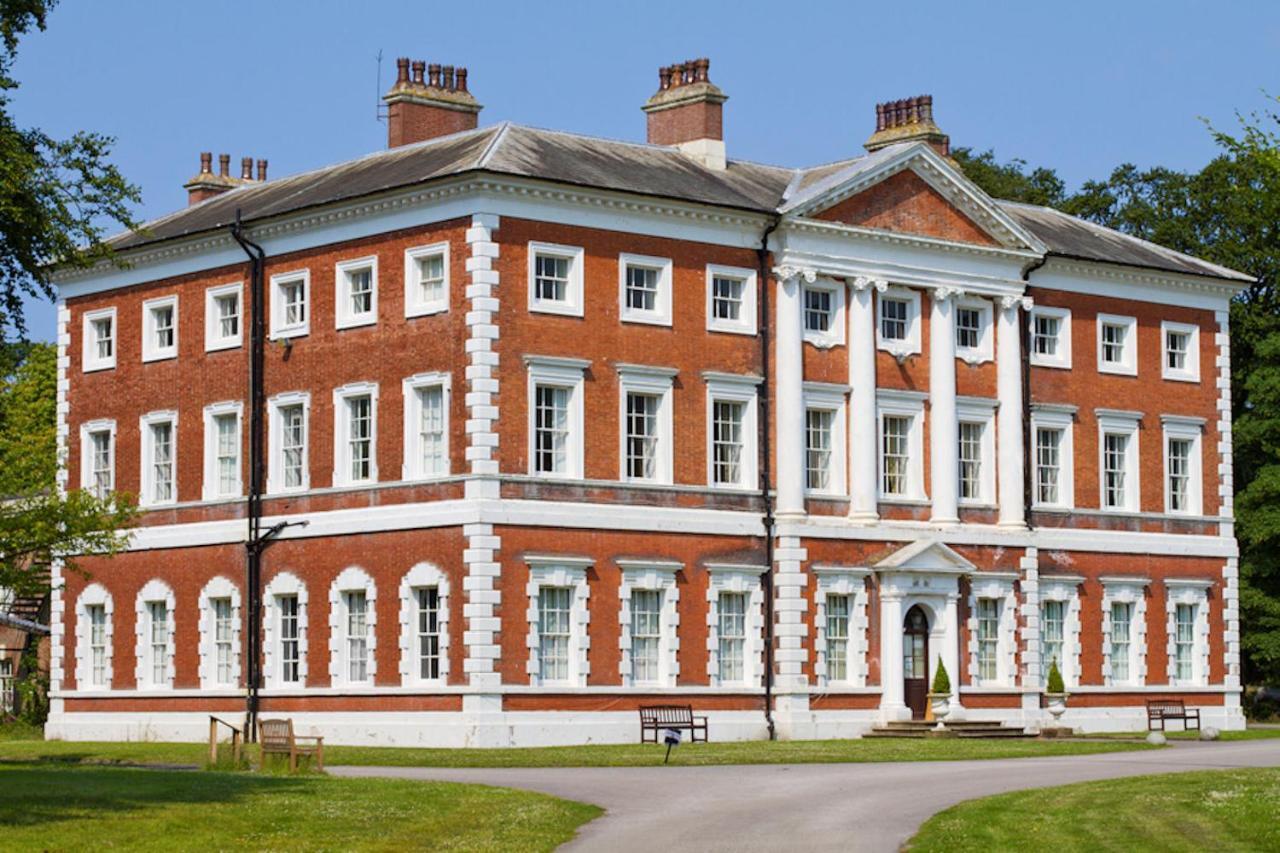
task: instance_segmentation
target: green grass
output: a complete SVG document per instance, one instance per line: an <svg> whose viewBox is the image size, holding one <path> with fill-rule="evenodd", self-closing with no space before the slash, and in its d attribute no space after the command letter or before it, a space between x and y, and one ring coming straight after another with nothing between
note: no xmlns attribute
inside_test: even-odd
<svg viewBox="0 0 1280 853"><path fill-rule="evenodd" d="M1144 743L1115 740L1080 741L1058 740L1026 740L992 741L952 739L867 739L853 740L713 743L680 745L672 752L671 765L775 764L985 759L1089 754L1151 748ZM630 744L508 749L435 749L326 746L325 761L330 765L469 767L649 766L663 764L664 746ZM208 754L204 744L129 742L106 743L0 739L0 762L13 761L71 763L179 764L202 765ZM250 755L256 764L256 750L250 746Z"/></svg>
<svg viewBox="0 0 1280 853"><path fill-rule="evenodd" d="M909 845L911 851L1082 851L1213 851L1280 850L1280 768L1168 774L1080 784L994 796L963 803L942 812L927 821Z"/></svg>
<svg viewBox="0 0 1280 853"><path fill-rule="evenodd" d="M573 837L579 826L603 813L598 808L534 793L481 786L392 780L262 776L245 774L142 770L125 768L0 765L0 825L6 850L202 850L257 849L286 850L551 850Z"/></svg>
<svg viewBox="0 0 1280 853"><path fill-rule="evenodd" d="M1280 738L1280 728L1249 728L1245 730L1220 732L1219 741L1241 741L1274 738ZM1106 732L1092 733L1079 736L1085 738L1103 740L1128 739L1143 739L1148 735L1148 731L1136 731L1132 732ZM1165 730L1166 737L1171 740L1198 740L1200 732L1193 730L1188 732L1180 730Z"/></svg>

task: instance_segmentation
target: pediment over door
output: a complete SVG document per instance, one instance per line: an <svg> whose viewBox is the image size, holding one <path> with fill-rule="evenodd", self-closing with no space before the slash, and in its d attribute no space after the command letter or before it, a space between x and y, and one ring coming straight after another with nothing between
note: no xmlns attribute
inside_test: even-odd
<svg viewBox="0 0 1280 853"><path fill-rule="evenodd" d="M875 563L873 568L878 572L960 575L974 573L978 569L972 562L944 543L932 540L919 540L897 550Z"/></svg>

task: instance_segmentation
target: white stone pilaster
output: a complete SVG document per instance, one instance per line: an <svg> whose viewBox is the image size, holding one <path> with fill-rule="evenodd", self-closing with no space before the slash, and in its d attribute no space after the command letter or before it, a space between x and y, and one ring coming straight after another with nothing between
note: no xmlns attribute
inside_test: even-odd
<svg viewBox="0 0 1280 853"><path fill-rule="evenodd" d="M1030 298L1004 297L996 307L997 321L997 395L999 402L997 417L997 465L999 510L998 521L1001 527L1025 528L1024 447L1022 353L1022 336L1020 332L1019 309L1030 309Z"/></svg>
<svg viewBox="0 0 1280 853"><path fill-rule="evenodd" d="M930 396L929 432L930 436L932 522L944 524L958 523L957 501L958 487L957 461L958 453L956 399L954 309L954 297L960 293L954 288L939 287L931 293L931 316L929 340L930 358L929 390Z"/></svg>
<svg viewBox="0 0 1280 853"><path fill-rule="evenodd" d="M64 299L59 299L56 306L57 338L56 434L58 461L56 486L60 494L66 495L69 476L69 378L71 334L70 329L70 311ZM63 596L63 561L55 554L50 565L51 586L50 607L50 690L51 714L61 714L63 701L59 696L66 668L64 657L66 606Z"/></svg>
<svg viewBox="0 0 1280 853"><path fill-rule="evenodd" d="M883 291L887 286L886 282L860 277L851 280L848 304L848 332L849 376L851 391L849 410L850 466L848 479L850 491L849 518L858 522L873 523L878 519L877 492L876 364L874 303L873 290Z"/></svg>
<svg viewBox="0 0 1280 853"><path fill-rule="evenodd" d="M880 597L881 634L880 651L881 710L887 720L897 719L910 716L905 704L903 688L903 599L899 593L886 591L882 585Z"/></svg>
<svg viewBox="0 0 1280 853"><path fill-rule="evenodd" d="M805 458L805 414L803 398L803 377L802 280L812 282L817 278L813 270L802 270L792 267L778 267L774 272L777 278L775 400L777 447L777 512L779 516L804 514Z"/></svg>
<svg viewBox="0 0 1280 853"><path fill-rule="evenodd" d="M962 682L961 678L959 649L960 645L960 623L958 610L959 592L949 592L947 596L944 614L944 633L946 640L940 656L946 667L952 690L951 706L947 719L958 720L963 718L964 710L961 700L961 692Z"/></svg>

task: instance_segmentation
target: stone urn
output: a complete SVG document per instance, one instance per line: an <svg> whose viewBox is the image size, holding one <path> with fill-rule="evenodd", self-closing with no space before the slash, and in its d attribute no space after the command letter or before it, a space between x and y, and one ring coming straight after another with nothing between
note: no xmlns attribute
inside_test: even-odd
<svg viewBox="0 0 1280 853"><path fill-rule="evenodd" d="M928 698L933 717L937 722L936 730L940 731L944 730L944 720L950 710L950 693L929 693Z"/></svg>
<svg viewBox="0 0 1280 853"><path fill-rule="evenodd" d="M1060 722L1060 718L1066 710L1068 695L1067 693L1045 693L1046 708L1053 718L1055 726Z"/></svg>

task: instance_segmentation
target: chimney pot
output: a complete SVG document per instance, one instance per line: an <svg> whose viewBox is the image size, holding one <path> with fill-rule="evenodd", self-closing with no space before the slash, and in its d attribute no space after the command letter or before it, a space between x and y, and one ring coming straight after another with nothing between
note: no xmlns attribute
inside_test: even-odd
<svg viewBox="0 0 1280 853"><path fill-rule="evenodd" d="M934 120L932 96L926 94L876 104L876 129L865 144L867 151L873 152L893 144L913 142L925 142L944 156L950 156L949 137L940 130Z"/></svg>
<svg viewBox="0 0 1280 853"><path fill-rule="evenodd" d="M202 152L199 157L200 161L200 174L211 174L212 170L212 152Z"/></svg>
<svg viewBox="0 0 1280 853"><path fill-rule="evenodd" d="M456 72L457 90L463 92L467 92L467 82L468 70L464 67L459 67Z"/></svg>
<svg viewBox="0 0 1280 853"><path fill-rule="evenodd" d="M230 155L225 153L219 155L219 172L222 177L229 177L229 173Z"/></svg>
<svg viewBox="0 0 1280 853"><path fill-rule="evenodd" d="M925 95L921 97L921 116L922 120L931 122L933 120L932 109L932 95Z"/></svg>
<svg viewBox="0 0 1280 853"><path fill-rule="evenodd" d="M659 91L663 91L670 88L671 80L670 68L664 66L658 69L659 81Z"/></svg>
<svg viewBox="0 0 1280 853"><path fill-rule="evenodd" d="M241 180L252 180L253 176L253 158L249 157L244 157L241 161Z"/></svg>
<svg viewBox="0 0 1280 853"><path fill-rule="evenodd" d="M397 71L397 85L404 85L409 83L409 68L410 60L404 56L396 59Z"/></svg>
<svg viewBox="0 0 1280 853"><path fill-rule="evenodd" d="M415 85L420 86L424 85L424 79L423 75L425 67L425 63L422 61L412 61L412 81Z"/></svg>
<svg viewBox="0 0 1280 853"><path fill-rule="evenodd" d="M427 66L428 76L428 86L435 88L440 88L441 68L440 64L434 63Z"/></svg>
<svg viewBox="0 0 1280 853"><path fill-rule="evenodd" d="M388 148L394 148L456 133L475 130L481 106L469 91L468 71L465 67L411 60L411 83L406 87L394 87L383 96L387 109Z"/></svg>
<svg viewBox="0 0 1280 853"><path fill-rule="evenodd" d="M709 59L704 57L696 61L696 78L698 82L709 82Z"/></svg>
<svg viewBox="0 0 1280 853"><path fill-rule="evenodd" d="M264 183L267 179L267 175L268 161L265 159L259 159L257 162L257 180Z"/></svg>
<svg viewBox="0 0 1280 853"><path fill-rule="evenodd" d="M442 87L447 90L451 91L455 90L455 69L452 65L447 65L442 68L443 74Z"/></svg>

